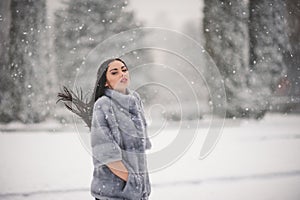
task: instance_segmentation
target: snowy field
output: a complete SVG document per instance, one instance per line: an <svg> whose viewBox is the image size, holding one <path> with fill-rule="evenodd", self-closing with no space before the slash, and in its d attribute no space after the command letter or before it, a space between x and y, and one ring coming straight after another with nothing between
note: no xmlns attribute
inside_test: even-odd
<svg viewBox="0 0 300 200"><path fill-rule="evenodd" d="M198 159L201 147L205 137L205 130L200 126L197 137L189 150L174 164L161 170L150 174L152 185L151 200L180 200L184 199L193 200L218 200L222 199L231 200L300 200L300 115L288 115L268 114L262 121L244 120L226 120L222 135L215 148L209 156L202 160ZM93 167L90 155L82 143L75 130L59 132L36 130L31 132L26 129L12 132L2 131L0 135L0 152L1 156L0 169L0 199L15 200L92 200L89 190ZM166 146L174 134L175 129L167 129L162 132L160 136L153 138L153 150Z"/></svg>

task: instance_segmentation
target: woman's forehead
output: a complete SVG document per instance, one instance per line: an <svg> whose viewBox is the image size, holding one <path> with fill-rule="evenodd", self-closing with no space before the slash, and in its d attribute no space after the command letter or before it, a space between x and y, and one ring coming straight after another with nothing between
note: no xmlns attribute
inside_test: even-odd
<svg viewBox="0 0 300 200"><path fill-rule="evenodd" d="M114 60L116 61L112 61L112 62L108 64L108 68L121 68L126 65L123 64L125 63L120 62L122 61Z"/></svg>

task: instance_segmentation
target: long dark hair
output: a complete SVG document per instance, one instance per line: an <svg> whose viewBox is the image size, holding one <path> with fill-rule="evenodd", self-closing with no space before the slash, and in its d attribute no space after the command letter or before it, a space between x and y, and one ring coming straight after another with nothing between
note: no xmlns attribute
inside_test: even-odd
<svg viewBox="0 0 300 200"><path fill-rule="evenodd" d="M63 101L66 108L77 115L82 118L82 120L86 123L90 130L91 128L92 116L93 112L93 108L94 104L97 100L99 98L104 95L106 79L106 74L108 67L109 64L114 61L118 61L122 62L127 68L127 66L124 61L119 58L113 58L107 60L102 63L98 69L97 73L97 77L93 93L89 101L88 100L84 101L83 96L82 89L78 90L77 88L76 92L78 94L76 94L70 89L69 89L65 86L64 85L61 93L60 91L57 95L58 99L56 102ZM76 107L72 106L73 103ZM68 105L69 102L71 105Z"/></svg>

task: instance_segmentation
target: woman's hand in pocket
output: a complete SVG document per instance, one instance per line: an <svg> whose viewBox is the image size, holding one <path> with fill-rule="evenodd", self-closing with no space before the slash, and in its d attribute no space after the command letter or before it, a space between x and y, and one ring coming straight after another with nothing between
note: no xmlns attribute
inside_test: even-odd
<svg viewBox="0 0 300 200"><path fill-rule="evenodd" d="M128 170L125 166L121 160L117 161L111 162L107 164L108 168L117 176L123 180L126 181L128 180Z"/></svg>

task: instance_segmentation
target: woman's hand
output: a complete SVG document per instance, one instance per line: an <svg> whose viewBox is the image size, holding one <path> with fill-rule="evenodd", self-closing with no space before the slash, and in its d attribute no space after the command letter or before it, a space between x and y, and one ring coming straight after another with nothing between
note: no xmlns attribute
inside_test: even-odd
<svg viewBox="0 0 300 200"><path fill-rule="evenodd" d="M128 179L128 171L127 169L121 160L117 161L111 162L107 164L108 168L117 176L124 180L125 181L129 180Z"/></svg>

